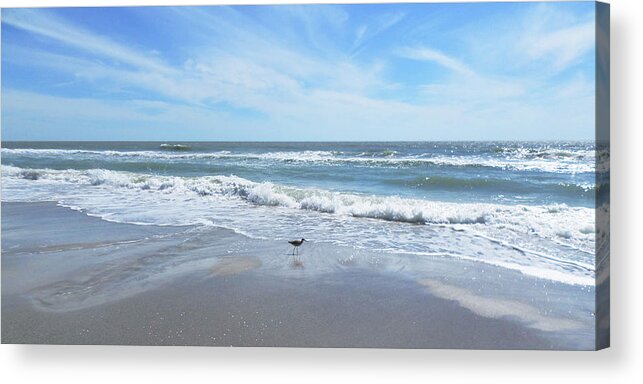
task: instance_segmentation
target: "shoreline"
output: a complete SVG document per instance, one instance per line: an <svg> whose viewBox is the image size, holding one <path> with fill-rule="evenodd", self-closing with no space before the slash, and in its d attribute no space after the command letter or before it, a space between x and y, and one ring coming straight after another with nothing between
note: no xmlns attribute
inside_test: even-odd
<svg viewBox="0 0 643 384"><path fill-rule="evenodd" d="M50 203L10 203L2 202L2 343L259 346L315 347L527 349L593 349L593 340L586 340L582 335L593 331L559 316L548 316L515 297L493 298L498 291L530 279L507 270L499 288L483 285L495 295L464 285L472 272L452 274L453 264L475 266L470 263L436 259L432 275L420 279L411 274L397 273L392 259L321 244L311 245L303 254L303 269L292 265L281 243L247 238L230 230L211 228L142 226L109 222ZM564 285L550 283L548 289L568 291Z"/></svg>

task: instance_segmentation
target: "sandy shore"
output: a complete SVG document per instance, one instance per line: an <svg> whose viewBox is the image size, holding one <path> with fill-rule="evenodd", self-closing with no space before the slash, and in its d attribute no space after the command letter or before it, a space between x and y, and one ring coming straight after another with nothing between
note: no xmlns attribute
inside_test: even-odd
<svg viewBox="0 0 643 384"><path fill-rule="evenodd" d="M558 297L570 303L591 298L592 292L581 292L578 288L526 279L520 274L505 271L501 280L489 277L488 283L473 287L462 282L471 281L475 265L464 263L455 267L463 273L453 274L453 261L434 261L429 274L406 273L409 263L399 264L389 257L319 244L306 245L300 266L293 263L283 242L252 239L225 229L209 228L140 226L112 223L48 203L2 203L2 343L258 346L519 349L593 349L591 314L587 319L564 316L565 305L543 308L539 303ZM499 272L487 266L484 277Z"/></svg>

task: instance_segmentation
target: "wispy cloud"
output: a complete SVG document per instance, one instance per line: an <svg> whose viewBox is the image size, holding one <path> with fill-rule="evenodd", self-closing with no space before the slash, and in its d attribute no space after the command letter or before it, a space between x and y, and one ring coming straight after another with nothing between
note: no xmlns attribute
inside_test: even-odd
<svg viewBox="0 0 643 384"><path fill-rule="evenodd" d="M2 22L7 24L42 36L50 38L74 47L80 50L93 53L102 57L110 58L136 67L155 71L166 72L171 71L168 67L159 62L137 52L116 43L107 38L97 36L90 32L74 26L61 20L45 11L32 9L22 9L18 11L3 12Z"/></svg>
<svg viewBox="0 0 643 384"><path fill-rule="evenodd" d="M462 62L437 50L424 47L417 48L404 48L399 51L400 55L409 59L433 62L452 71L465 75L470 75L474 74L474 71Z"/></svg>
<svg viewBox="0 0 643 384"><path fill-rule="evenodd" d="M568 9L560 10L551 4L539 3L527 12L522 23L522 31L516 35L516 42L515 46L518 54L525 52L528 59L548 68L554 72L560 72L580 63L594 47L596 34L594 8L590 7L587 11L574 13Z"/></svg>
<svg viewBox="0 0 643 384"><path fill-rule="evenodd" d="M595 31L595 24L592 22L581 24L547 33L529 34L524 40L523 44L529 56L534 59L550 59L553 65L556 70L562 70L575 63L585 54L594 47Z"/></svg>
<svg viewBox="0 0 643 384"><path fill-rule="evenodd" d="M487 66L491 54L501 63L508 63L507 53L483 52L428 35L409 37L402 26L426 23L420 6L381 7L364 16L341 6L252 7L252 12L235 7L139 9L139 16L153 24L159 15L173 24L157 26L181 32L172 43L160 41L148 50L137 36L114 38L108 29L94 28L62 10L15 9L3 12L3 24L38 37L38 41L55 42L55 48L16 36L12 30L3 31L3 70L11 75L3 85L3 119L12 123L4 126L37 128L51 114L60 126L107 126L111 122L154 135L159 133L150 127L195 126L191 138L234 138L234 131L252 138L254 128L267 138L283 139L294 135L306 139L395 139L501 138L519 125L541 137L560 128L564 122L574 126L566 129L577 137L589 119L569 120L563 111L591 110L592 83L577 71L551 81L551 75L533 69L532 62L542 61L555 73L585 63L592 46L590 27L583 18L565 26L557 21L542 25L527 22L531 13L525 12L526 27L516 28L511 61L518 63L508 72L503 65ZM140 34L149 40L155 37L141 26ZM46 73L37 87L31 78ZM233 129L224 135L218 127ZM535 129L547 125L549 132ZM128 12L116 9L109 12Z"/></svg>
<svg viewBox="0 0 643 384"><path fill-rule="evenodd" d="M383 33L402 21L406 16L406 14L402 12L396 12L394 13L388 13L380 15L373 20L368 24L362 24L357 27L355 31L355 39L352 46L353 54L356 54L360 52L365 44L374 39L379 35Z"/></svg>

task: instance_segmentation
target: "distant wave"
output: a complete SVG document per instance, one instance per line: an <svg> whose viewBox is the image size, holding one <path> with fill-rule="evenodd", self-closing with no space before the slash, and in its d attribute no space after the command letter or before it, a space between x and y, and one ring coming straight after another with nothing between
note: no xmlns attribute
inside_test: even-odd
<svg viewBox="0 0 643 384"><path fill-rule="evenodd" d="M56 149L3 148L1 153L12 156L49 157L66 157L74 159L107 157L144 159L149 161L164 160L181 160L194 161L205 160L272 161L290 163L351 164L373 167L401 167L430 166L471 167L484 167L517 170L522 171L533 171L574 174L579 173L590 173L595 171L594 159L586 153L579 158L567 158L549 159L542 157L523 157L519 156L493 157L474 155L451 156L439 154L401 155L394 151L363 152L355 154L327 151L283 151L260 153L234 152L226 151L176 153L186 151L176 149L161 151L119 151L107 150L103 151L74 149L70 150Z"/></svg>
<svg viewBox="0 0 643 384"><path fill-rule="evenodd" d="M181 144L162 144L158 147L162 150L171 151L187 151L191 150L191 147L187 145Z"/></svg>
<svg viewBox="0 0 643 384"><path fill-rule="evenodd" d="M379 150L360 152L362 153L357 154L357 157L392 157L398 154L398 152L394 150L386 149L384 150Z"/></svg>
<svg viewBox="0 0 643 384"><path fill-rule="evenodd" d="M438 188L452 189L456 191L469 190L491 189L500 191L504 190L512 192L528 193L534 191L534 186L523 181L516 181L508 179L488 178L484 177L476 178L463 178L447 176L426 176L409 179L402 178L385 180L386 184L422 189L431 190ZM595 185L586 183L566 183L548 184L547 188L572 195L577 195L580 193L586 193L595 190Z"/></svg>
<svg viewBox="0 0 643 384"><path fill-rule="evenodd" d="M539 159L568 160L572 159L590 161L594 161L596 154L595 150L585 149L566 149L562 148L540 147L495 147L494 152L508 155L515 158L524 159Z"/></svg>

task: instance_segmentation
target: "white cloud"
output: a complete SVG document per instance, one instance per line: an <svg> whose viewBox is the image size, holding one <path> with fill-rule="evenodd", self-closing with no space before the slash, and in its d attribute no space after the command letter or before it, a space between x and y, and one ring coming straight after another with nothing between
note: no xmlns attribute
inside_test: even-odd
<svg viewBox="0 0 643 384"><path fill-rule="evenodd" d="M572 12L568 9L557 7L551 4L543 3L538 3L525 13L520 23L518 32L515 37L514 48L517 55L525 56L528 61L526 64L539 65L546 71L555 74L565 70L581 62L594 46L596 37L595 24L595 7L592 3L579 4L579 9L584 9L584 12Z"/></svg>
<svg viewBox="0 0 643 384"><path fill-rule="evenodd" d="M557 128L567 124L575 135L589 120L565 118L566 111L586 111L594 106L586 96L591 91L582 79L563 83L553 89L546 80L525 74L506 76L484 73L469 54L467 63L436 49L422 46L402 49L390 54L438 65L448 70L438 83L412 85L407 98L402 91L386 98L378 96L382 90L393 89L398 85L386 78L386 57L370 62L361 62L352 56L351 43L363 47L370 39L400 22L405 14L389 14L359 30L351 29L347 51L339 54L320 37L318 41L328 52L303 48L291 40L280 38L279 32L258 24L232 8L213 14L201 8L186 13L186 8L171 8L176 27L200 35L194 47L181 47L182 64L172 66L163 60L162 54L144 55L132 47L90 32L41 11L9 12L3 14L3 22L65 44L74 49L63 55L4 45L5 57L13 65L28 65L67 73L101 96L96 99L49 96L8 90L3 109L14 122L19 114L25 121L49 114L80 123L90 121L101 126L131 120L130 127L155 125L166 127L186 125L202 127L201 135L192 138L222 138L208 136L224 125L261 140L263 132L272 132L272 139L286 139L295 135L303 139L359 139L364 137L386 140L393 130L399 139L493 139L516 136L511 133L519 125L536 138L555 137ZM521 40L534 60L551 60L559 66L571 65L586 52L587 25L579 24L546 34L543 40ZM307 19L312 35L324 35L319 27L324 20L340 30L346 21L341 13L313 14ZM261 113L262 119L249 122L220 108L220 104ZM207 43L214 40L217 36L216 48ZM111 65L113 60L127 65Z"/></svg>
<svg viewBox="0 0 643 384"><path fill-rule="evenodd" d="M434 62L452 71L465 75L473 75L474 73L472 69L460 61L437 50L424 47L420 47L418 48L405 48L400 50L399 54L404 57L415 60Z"/></svg>
<svg viewBox="0 0 643 384"><path fill-rule="evenodd" d="M199 49L180 67L172 67L159 60L152 60L130 48L91 33L57 19L48 14L21 12L12 12L5 22L28 31L57 40L80 50L92 53L104 58L126 62L130 67L117 67L78 57L17 49L18 56L29 57L32 64L70 72L76 77L119 91L129 86L186 102L202 105L206 103L223 101L267 112L273 108L275 99L290 103L300 99L307 85L349 92L364 92L384 83L377 77L382 65L376 64L371 67L357 66L346 59L329 61L300 53L290 49L268 35L239 31L239 26L212 14L201 11L186 15L190 22L215 30L220 34L231 35L239 32L243 42L214 49ZM234 17L243 17L232 10ZM307 84L311 79L317 83ZM183 14L179 8L178 15Z"/></svg>
<svg viewBox="0 0 643 384"><path fill-rule="evenodd" d="M441 83L427 84L422 87L424 95L432 100L448 100L453 102L486 103L496 103L506 99L524 97L530 87L527 81L518 79L499 79L487 78L480 76L472 76L465 78L451 78L447 81Z"/></svg>
<svg viewBox="0 0 643 384"><path fill-rule="evenodd" d="M562 70L575 63L585 54L594 47L595 39L595 29L593 21L582 24L557 30L547 33L542 32L530 34L524 37L523 44L525 50L532 59L550 59L555 70Z"/></svg>
<svg viewBox="0 0 643 384"><path fill-rule="evenodd" d="M54 16L40 10L26 9L4 11L2 17L2 22L24 30L50 38L81 50L122 62L143 69L164 72L171 72L171 69L164 64L140 54L134 50L129 49L110 40L94 34L59 20Z"/></svg>
<svg viewBox="0 0 643 384"><path fill-rule="evenodd" d="M360 52L365 45L379 35L388 30L403 20L406 16L406 14L401 12L395 13L387 13L358 27L355 33L356 37L353 43L352 49L354 55Z"/></svg>

